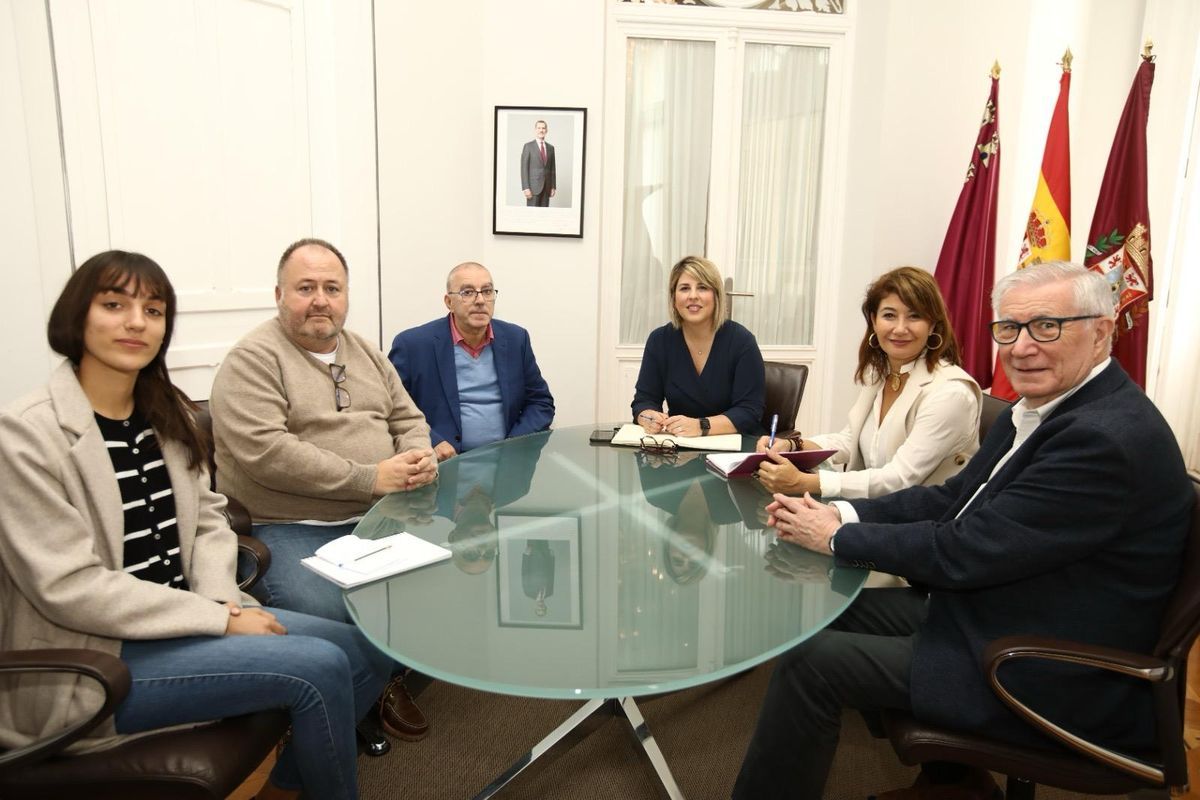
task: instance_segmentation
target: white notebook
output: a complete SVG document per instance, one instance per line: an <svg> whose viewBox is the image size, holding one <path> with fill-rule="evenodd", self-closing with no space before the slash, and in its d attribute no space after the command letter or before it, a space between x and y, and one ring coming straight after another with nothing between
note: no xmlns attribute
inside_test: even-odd
<svg viewBox="0 0 1200 800"><path fill-rule="evenodd" d="M441 561L451 556L451 550L404 532L377 539L362 539L350 534L320 547L315 555L302 559L302 565L343 588L350 588Z"/></svg>
<svg viewBox="0 0 1200 800"><path fill-rule="evenodd" d="M658 445L670 441L678 448L714 451L740 451L742 446L742 438L740 434L729 434L692 437L676 436L665 434L649 434L637 423L626 423L613 437L611 444L618 446L640 446L643 439L653 439Z"/></svg>

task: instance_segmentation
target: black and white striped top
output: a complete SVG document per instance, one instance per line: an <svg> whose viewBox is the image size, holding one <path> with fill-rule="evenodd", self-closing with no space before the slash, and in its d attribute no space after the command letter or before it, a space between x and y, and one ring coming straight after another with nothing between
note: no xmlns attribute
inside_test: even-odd
<svg viewBox="0 0 1200 800"><path fill-rule="evenodd" d="M97 414L95 416L110 456L118 481L124 512L124 571L141 579L182 589L188 588L182 569L175 503L169 475L154 432L142 415L135 410L128 420L112 420Z"/></svg>

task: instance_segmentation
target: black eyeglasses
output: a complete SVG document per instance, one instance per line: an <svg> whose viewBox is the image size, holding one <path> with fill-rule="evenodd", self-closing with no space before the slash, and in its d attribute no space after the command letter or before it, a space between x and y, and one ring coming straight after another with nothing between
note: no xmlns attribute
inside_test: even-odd
<svg viewBox="0 0 1200 800"><path fill-rule="evenodd" d="M659 455L674 454L678 451L676 444L672 439L659 440L652 437L647 436L640 439L640 446L643 452Z"/></svg>
<svg viewBox="0 0 1200 800"><path fill-rule="evenodd" d="M486 302L492 301L498 294L498 289L492 288L485 288L477 290L473 288L465 288L456 292L451 292L447 293L459 296L466 302L473 302L477 294Z"/></svg>
<svg viewBox="0 0 1200 800"><path fill-rule="evenodd" d="M676 466L679 456L677 449L666 447L652 450L643 449L637 453L637 461L643 466L654 468L665 466Z"/></svg>
<svg viewBox="0 0 1200 800"><path fill-rule="evenodd" d="M335 403L337 412L341 412L351 406L351 397L349 391L340 385L346 381L346 366L337 364L330 364L329 367L331 376L334 383Z"/></svg>
<svg viewBox="0 0 1200 800"><path fill-rule="evenodd" d="M1000 320L991 322L989 327L993 338L998 344L1005 345L1015 343L1019 337L1021 329L1025 329L1033 340L1040 343L1047 343L1057 341L1061 336L1063 323L1075 321L1099 318L1099 314L1062 317L1037 317L1022 323L1011 320Z"/></svg>

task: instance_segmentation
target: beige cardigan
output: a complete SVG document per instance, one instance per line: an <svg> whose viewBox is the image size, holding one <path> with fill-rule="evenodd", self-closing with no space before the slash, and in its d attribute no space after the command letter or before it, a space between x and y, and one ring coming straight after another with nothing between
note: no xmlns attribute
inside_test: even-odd
<svg viewBox="0 0 1200 800"><path fill-rule="evenodd" d="M223 516L224 497L209 491L207 474L188 471L185 449L175 442L161 442L174 494L183 570L192 591L184 591L144 581L123 572L124 517L117 480L92 409L68 361L53 372L48 385L0 411L0 605L0 649L87 648L119 656L123 639L154 639L198 635L223 636L229 615L221 601L237 600L248 606L256 603L238 590L235 579L236 539ZM80 677L32 674L0 680L0 747L13 748L54 733L99 708L103 696L94 682ZM73 749L91 749L117 743L111 717Z"/></svg>

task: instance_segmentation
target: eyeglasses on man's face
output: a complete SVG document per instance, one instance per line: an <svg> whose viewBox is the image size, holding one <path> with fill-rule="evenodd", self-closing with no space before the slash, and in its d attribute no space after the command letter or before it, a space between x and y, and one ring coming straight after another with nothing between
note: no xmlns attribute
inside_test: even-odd
<svg viewBox="0 0 1200 800"><path fill-rule="evenodd" d="M498 293L498 289L490 287L477 290L473 288L465 288L458 291L449 292L448 294L456 295L466 302L473 302L477 295L485 302L493 301Z"/></svg>
<svg viewBox="0 0 1200 800"><path fill-rule="evenodd" d="M1037 317L1022 323L1011 320L998 320L990 323L991 335L998 344L1005 345L1015 343L1019 337L1021 330L1025 328L1033 342L1048 343L1056 341L1061 337L1063 324L1068 322L1100 318L1098 314L1062 317Z"/></svg>
<svg viewBox="0 0 1200 800"><path fill-rule="evenodd" d="M346 366L337 364L330 364L329 367L331 376L334 383L335 402L336 410L340 412L350 407L351 403L350 393L341 385L346 379Z"/></svg>

